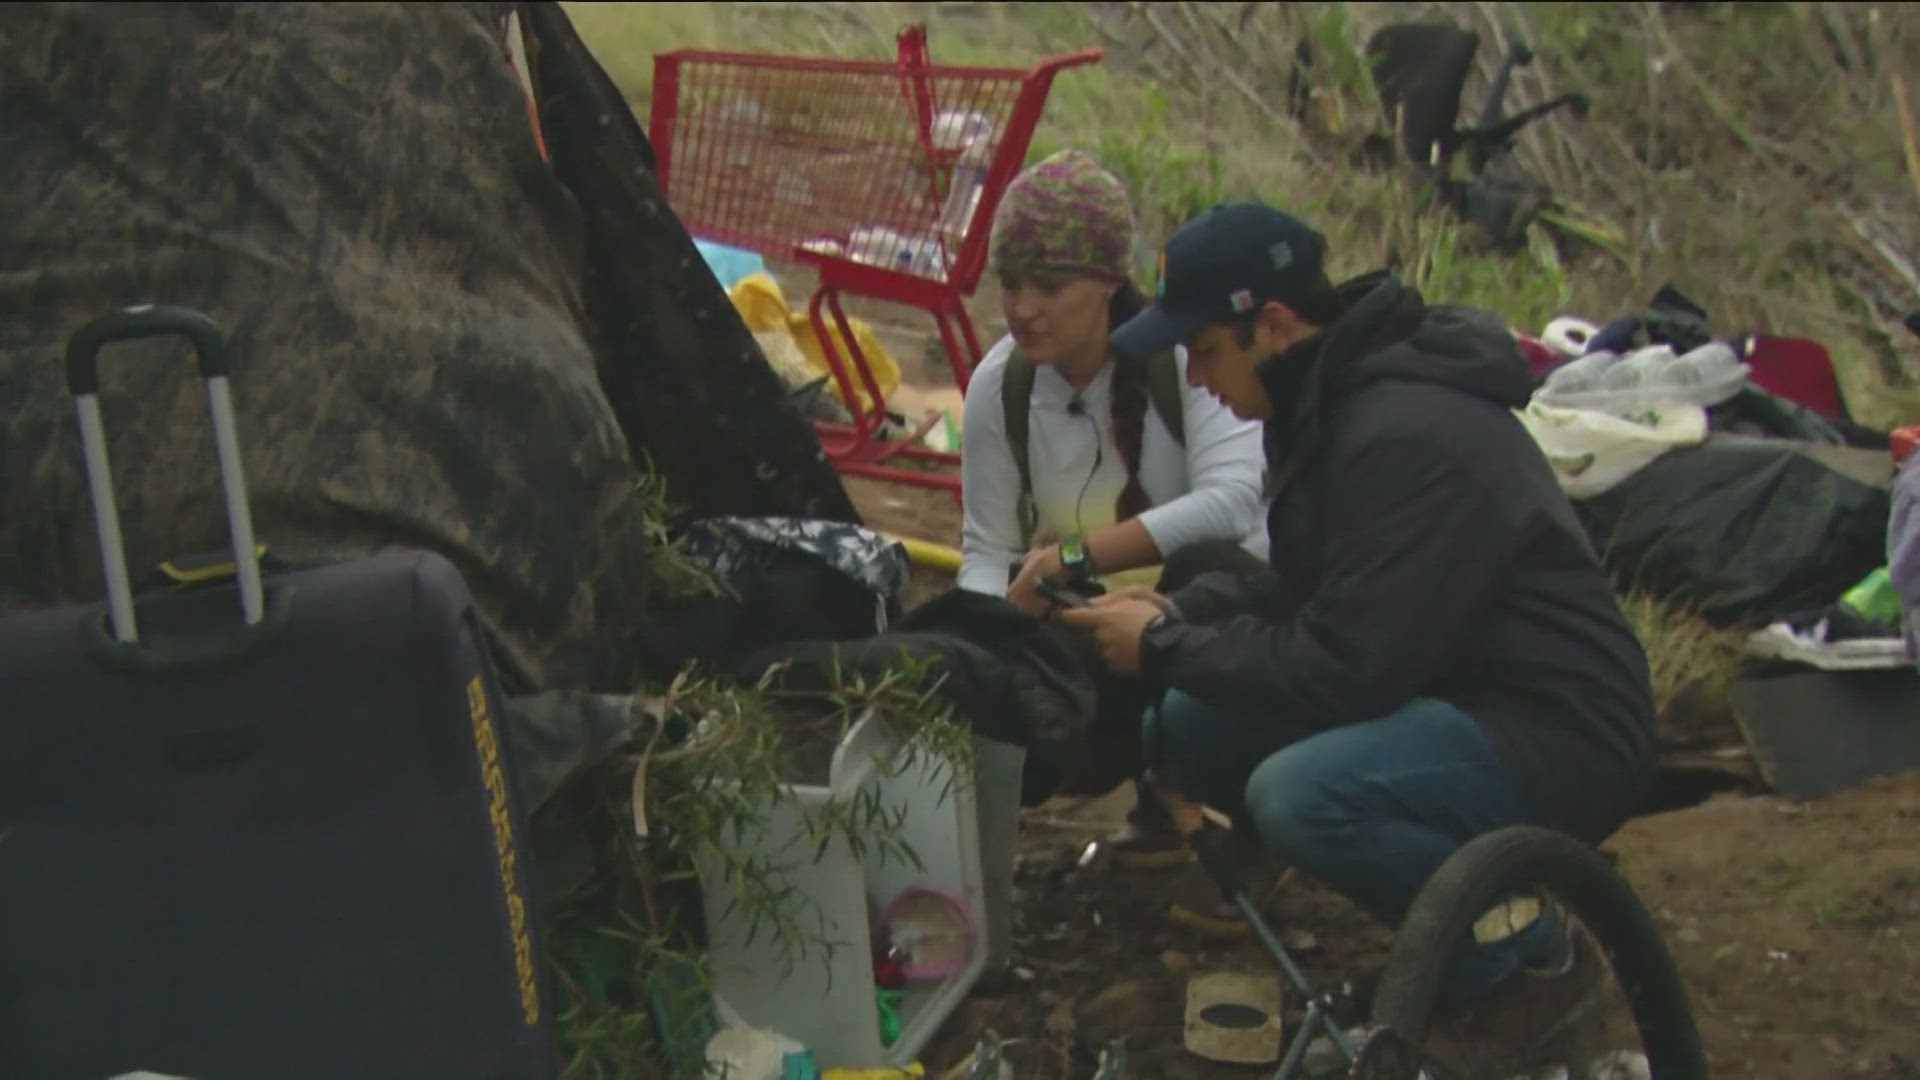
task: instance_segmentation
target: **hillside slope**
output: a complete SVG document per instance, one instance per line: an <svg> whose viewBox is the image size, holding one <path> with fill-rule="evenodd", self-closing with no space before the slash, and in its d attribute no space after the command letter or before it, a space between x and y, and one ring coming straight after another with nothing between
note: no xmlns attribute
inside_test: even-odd
<svg viewBox="0 0 1920 1080"><path fill-rule="evenodd" d="M1338 271L1366 270L1394 257L1433 294L1492 306L1524 328L1570 312L1598 321L1639 305L1668 281L1705 306L1719 329L1815 336L1831 348L1860 418L1885 425L1917 417L1912 340L1898 320L1920 304L1920 152L1900 104L1899 74L1920 72L1920 8L1880 4L1611 3L1421 4L1111 3L570 4L568 10L643 118L650 102L652 53L692 45L820 55L890 57L899 27L925 21L936 61L1012 63L1097 44L1108 51L1103 64L1061 77L1032 153L1070 144L1092 149L1131 183L1150 245L1188 214L1227 197L1258 196L1314 217L1332 236ZM1475 116L1500 57L1510 43L1527 42L1539 58L1513 75L1508 112L1577 89L1593 102L1584 120L1563 111L1525 130L1514 159L1607 242L1553 244L1538 226L1527 249L1504 255L1483 251L1474 232L1427 206L1404 174L1368 168L1362 144L1387 130L1361 59L1366 39L1387 22L1447 18L1480 35L1477 69L1464 94L1463 121ZM1303 39L1314 53L1303 110L1288 92Z"/></svg>

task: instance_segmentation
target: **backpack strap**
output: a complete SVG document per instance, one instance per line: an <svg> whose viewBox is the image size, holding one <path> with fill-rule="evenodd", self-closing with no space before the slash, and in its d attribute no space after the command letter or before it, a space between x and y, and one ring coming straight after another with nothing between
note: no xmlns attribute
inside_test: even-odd
<svg viewBox="0 0 1920 1080"><path fill-rule="evenodd" d="M1185 448L1184 415L1182 379L1174 352L1169 351L1149 358L1146 365L1147 386L1151 405L1178 445Z"/></svg>
<svg viewBox="0 0 1920 1080"><path fill-rule="evenodd" d="M1037 512L1033 502L1029 442L1030 402L1036 371L1015 349L1010 353L1003 372L1002 399L1006 437L1020 477L1020 488L1017 509L1023 544L1030 543L1037 528ZM1175 354L1169 351L1151 357L1146 364L1147 386L1150 404L1178 445L1186 447L1182 380ZM1135 447L1131 460L1138 460L1140 448Z"/></svg>
<svg viewBox="0 0 1920 1080"><path fill-rule="evenodd" d="M1037 528L1037 512L1033 503L1029 448L1030 402L1036 371L1015 349L1009 355L1003 372L1002 397L1007 442L1020 476L1017 512L1023 546L1030 543Z"/></svg>

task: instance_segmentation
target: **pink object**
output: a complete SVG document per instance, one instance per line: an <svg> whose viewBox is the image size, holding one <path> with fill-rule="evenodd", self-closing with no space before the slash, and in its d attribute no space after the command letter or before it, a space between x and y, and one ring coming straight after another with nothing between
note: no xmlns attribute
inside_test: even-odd
<svg viewBox="0 0 1920 1080"><path fill-rule="evenodd" d="M1542 341L1527 335L1516 333L1515 337L1529 364L1530 369L1535 379L1544 379L1551 371L1562 363L1562 359L1557 355Z"/></svg>
<svg viewBox="0 0 1920 1080"><path fill-rule="evenodd" d="M895 927L907 904L935 899L958 917L964 937L964 945L958 956L945 963L921 962L915 955L909 940L901 950L900 971L911 982L939 982L958 974L970 960L979 938L978 923L970 906L959 894L943 886L929 883L907 886L891 900L879 920L880 937L897 940Z"/></svg>

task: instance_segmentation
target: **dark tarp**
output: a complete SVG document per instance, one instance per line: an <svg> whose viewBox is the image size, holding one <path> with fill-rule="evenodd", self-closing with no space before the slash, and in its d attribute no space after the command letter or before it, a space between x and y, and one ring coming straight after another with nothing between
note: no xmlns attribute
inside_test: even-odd
<svg viewBox="0 0 1920 1080"><path fill-rule="evenodd" d="M1890 504L1885 456L1866 451L1715 435L1701 446L1670 451L1597 497L1575 504L1601 556L1620 586L1696 607L1704 619L1719 625L1758 625L1825 606L1885 561L1885 533Z"/></svg>
<svg viewBox="0 0 1920 1080"><path fill-rule="evenodd" d="M673 487L674 497L698 517L787 515L852 522L860 520L809 424L801 421L784 384L774 375L730 299L669 207L655 179L652 147L617 88L587 50L558 3L518 4L534 41L532 62L544 133L560 179L579 203L585 230L585 302L597 336L602 383L622 424Z"/></svg>
<svg viewBox="0 0 1920 1080"><path fill-rule="evenodd" d="M124 304L159 301L206 310L229 332L240 433L260 536L291 560L349 557L395 543L432 547L463 572L518 674L534 685L630 690L668 655L648 618L663 520L641 492L640 456L658 462L672 497L694 514L781 514L857 520L843 488L650 177L645 140L555 5L528 5L539 46L544 126L555 161L544 162L487 4L19 4L0 19L0 293L0 593L30 604L101 596L102 584L73 411L59 363L66 338L83 321ZM108 350L101 394L134 574L164 558L226 544L203 393L180 345L147 343Z"/></svg>

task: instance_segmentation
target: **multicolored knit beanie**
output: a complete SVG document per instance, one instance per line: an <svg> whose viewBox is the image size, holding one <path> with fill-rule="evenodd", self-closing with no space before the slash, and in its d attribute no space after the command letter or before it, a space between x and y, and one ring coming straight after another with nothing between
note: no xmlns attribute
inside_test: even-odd
<svg viewBox="0 0 1920 1080"><path fill-rule="evenodd" d="M1054 154L1028 168L1011 182L997 212L991 250L992 269L1003 278L1043 271L1080 273L1115 282L1129 278L1134 220L1129 198L1121 182L1084 152L1068 149Z"/></svg>

